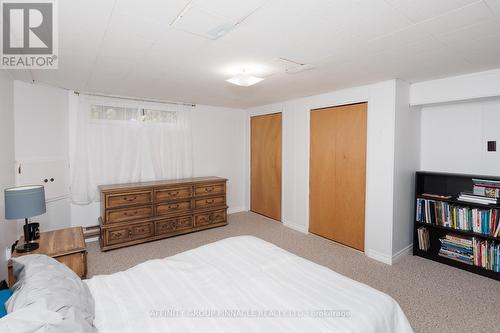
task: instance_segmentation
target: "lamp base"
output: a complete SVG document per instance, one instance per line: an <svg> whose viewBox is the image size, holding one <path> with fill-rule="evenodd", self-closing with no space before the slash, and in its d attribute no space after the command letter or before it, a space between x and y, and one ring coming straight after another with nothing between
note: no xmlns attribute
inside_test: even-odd
<svg viewBox="0 0 500 333"><path fill-rule="evenodd" d="M24 253L33 251L39 248L39 244L35 242L30 242L32 243L25 243L23 246L16 248L16 253Z"/></svg>

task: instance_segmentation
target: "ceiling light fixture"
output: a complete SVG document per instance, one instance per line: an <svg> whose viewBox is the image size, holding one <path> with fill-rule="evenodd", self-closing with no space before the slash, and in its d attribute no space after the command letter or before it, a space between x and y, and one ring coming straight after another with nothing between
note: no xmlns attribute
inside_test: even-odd
<svg viewBox="0 0 500 333"><path fill-rule="evenodd" d="M247 87L258 83L264 80L264 78L257 77L249 74L244 70L241 70L243 71L239 74L231 78L226 80L228 82L236 85L241 86Z"/></svg>

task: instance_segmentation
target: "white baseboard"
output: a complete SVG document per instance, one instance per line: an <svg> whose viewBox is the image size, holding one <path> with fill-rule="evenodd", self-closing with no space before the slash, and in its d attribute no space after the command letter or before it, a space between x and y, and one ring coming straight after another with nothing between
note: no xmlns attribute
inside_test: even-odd
<svg viewBox="0 0 500 333"><path fill-rule="evenodd" d="M365 250L365 255L371 258L389 265L396 263L400 260L405 256L411 254L413 246L413 244L411 244L399 251L395 254L391 256L374 250L370 250L370 249Z"/></svg>
<svg viewBox="0 0 500 333"><path fill-rule="evenodd" d="M409 255L412 253L413 247L413 243L411 244L399 251L397 253L392 256L392 263L396 263L401 260L404 256Z"/></svg>
<svg viewBox="0 0 500 333"><path fill-rule="evenodd" d="M365 255L373 259L389 265L392 265L392 257L380 252L374 250L368 249L365 250Z"/></svg>
<svg viewBox="0 0 500 333"><path fill-rule="evenodd" d="M290 228L303 233L308 234L308 229L306 226L300 225L287 221L283 220L283 225Z"/></svg>
<svg viewBox="0 0 500 333"><path fill-rule="evenodd" d="M241 212L248 211L245 206L242 206L238 207L232 207L228 208L228 209L227 213L230 214L238 213Z"/></svg>

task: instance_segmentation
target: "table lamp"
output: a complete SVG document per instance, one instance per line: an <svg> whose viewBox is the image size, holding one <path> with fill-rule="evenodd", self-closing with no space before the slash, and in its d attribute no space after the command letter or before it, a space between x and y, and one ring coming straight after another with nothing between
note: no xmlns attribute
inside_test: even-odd
<svg viewBox="0 0 500 333"><path fill-rule="evenodd" d="M29 218L43 214L46 212L44 185L30 185L28 186L23 186L8 188L4 190L5 206L5 219L11 220L16 219L25 219L24 232L24 246L16 248L16 252L29 252L35 250L39 247L38 243L34 242L30 234Z"/></svg>

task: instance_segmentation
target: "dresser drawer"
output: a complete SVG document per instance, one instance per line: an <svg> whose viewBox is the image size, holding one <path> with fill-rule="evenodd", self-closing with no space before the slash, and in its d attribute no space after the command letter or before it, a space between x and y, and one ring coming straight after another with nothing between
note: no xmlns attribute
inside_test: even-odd
<svg viewBox="0 0 500 333"><path fill-rule="evenodd" d="M165 203L156 205L156 215L158 216L162 215L166 215L184 211L189 210L192 208L191 204L191 200L183 200L185 201L180 201L173 203Z"/></svg>
<svg viewBox="0 0 500 333"><path fill-rule="evenodd" d="M182 199L189 198L192 196L192 186L187 186L189 187L169 188L155 190L155 202L162 202L172 200Z"/></svg>
<svg viewBox="0 0 500 333"><path fill-rule="evenodd" d="M136 240L134 239L139 239L146 238L154 236L155 231L154 228L154 222L146 222L148 223L144 223L133 225L130 227L131 231L131 239Z"/></svg>
<svg viewBox="0 0 500 333"><path fill-rule="evenodd" d="M211 207L224 206L225 204L225 199L224 195L219 197L213 197L209 198L197 199L195 201L195 208L207 208Z"/></svg>
<svg viewBox="0 0 500 333"><path fill-rule="evenodd" d="M223 183L216 183L212 184L195 185L195 195L198 196L208 195L215 194L221 194L225 193L225 184Z"/></svg>
<svg viewBox="0 0 500 333"><path fill-rule="evenodd" d="M156 222L156 235L166 234L180 230L191 229L194 225L192 216L184 216L186 217L181 217L173 219L161 220Z"/></svg>
<svg viewBox="0 0 500 333"><path fill-rule="evenodd" d="M153 216L153 208L150 204L149 206L145 206L130 208L126 208L111 210L106 211L106 223L116 223L135 220L140 219L148 218Z"/></svg>
<svg viewBox="0 0 500 333"><path fill-rule="evenodd" d="M106 209L115 208L134 205L138 205L151 204L152 202L152 191L144 191L142 192L136 192L124 194L107 194L105 198L106 202Z"/></svg>
<svg viewBox="0 0 500 333"><path fill-rule="evenodd" d="M218 223L225 222L226 220L226 211L225 209L223 210L219 210L210 212L195 214L195 225L196 227L201 226Z"/></svg>
<svg viewBox="0 0 500 333"><path fill-rule="evenodd" d="M107 246L126 242L138 239L146 238L154 236L154 222L145 222L123 227L118 227L108 228L104 229L105 237L105 242Z"/></svg>
<svg viewBox="0 0 500 333"><path fill-rule="evenodd" d="M128 227L119 227L121 228L116 228L104 229L103 228L104 232L105 241L106 245L111 245L126 242L130 240L130 228Z"/></svg>

